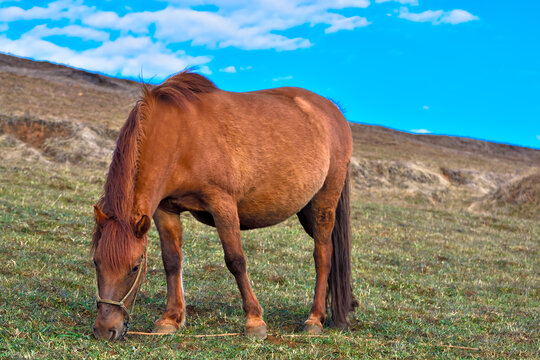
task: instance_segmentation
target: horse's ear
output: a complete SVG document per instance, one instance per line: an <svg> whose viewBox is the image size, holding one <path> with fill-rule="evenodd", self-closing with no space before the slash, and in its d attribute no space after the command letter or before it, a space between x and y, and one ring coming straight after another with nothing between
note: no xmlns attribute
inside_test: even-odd
<svg viewBox="0 0 540 360"><path fill-rule="evenodd" d="M151 223L150 218L146 215L142 215L141 219L138 222L135 227L135 234L137 238L142 238L148 231L151 225Z"/></svg>
<svg viewBox="0 0 540 360"><path fill-rule="evenodd" d="M97 226L102 226L109 218L106 214L102 212L102 210L97 206L99 205L94 205L94 212L97 224L99 225Z"/></svg>

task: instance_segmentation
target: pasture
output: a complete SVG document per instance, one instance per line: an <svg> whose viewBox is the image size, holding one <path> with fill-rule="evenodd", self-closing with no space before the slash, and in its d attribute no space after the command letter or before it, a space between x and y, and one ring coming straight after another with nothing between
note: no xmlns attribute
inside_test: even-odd
<svg viewBox="0 0 540 360"><path fill-rule="evenodd" d="M475 214L463 211L438 209L421 205L387 205L362 201L359 197L353 203L353 284L360 306L351 317L351 329L346 332L326 328L321 337L307 337L300 331L310 309L315 274L312 256L313 243L295 218L277 226L243 233L243 243L253 288L265 312L269 335L266 341L253 341L241 336L199 337L205 335L243 332L244 322L240 296L233 278L225 267L222 250L216 231L184 215L184 282L187 306L187 326L177 335L158 337L129 336L126 341L104 342L93 339L91 327L95 317L95 274L89 252L93 224L92 205L100 196L105 176L104 168L4 161L0 166L0 358L30 359L69 358L153 359L172 358L220 359L229 358L323 358L327 359L446 358L485 358L514 359L537 358L539 354L540 302L538 241L540 237L538 220ZM165 281L156 230L150 231L147 284L140 293L131 330L149 331L165 306Z"/></svg>

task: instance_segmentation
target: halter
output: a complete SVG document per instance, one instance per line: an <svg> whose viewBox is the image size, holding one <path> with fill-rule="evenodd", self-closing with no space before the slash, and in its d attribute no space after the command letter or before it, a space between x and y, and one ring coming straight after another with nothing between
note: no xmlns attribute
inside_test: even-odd
<svg viewBox="0 0 540 360"><path fill-rule="evenodd" d="M143 272L142 270L143 266L140 266L135 280L129 291L127 293L120 301L116 301L108 299L102 299L99 294L99 289L96 284L96 305L99 305L99 303L103 303L112 305L120 307L126 314L126 318L124 322L124 330L121 335L125 340L125 336L129 328L131 318L130 313L125 305L125 302L135 289ZM146 247L143 255L144 261L144 272L146 272L147 264ZM137 292L135 292L135 296L131 305L131 311L133 312L134 307L137 295Z"/></svg>

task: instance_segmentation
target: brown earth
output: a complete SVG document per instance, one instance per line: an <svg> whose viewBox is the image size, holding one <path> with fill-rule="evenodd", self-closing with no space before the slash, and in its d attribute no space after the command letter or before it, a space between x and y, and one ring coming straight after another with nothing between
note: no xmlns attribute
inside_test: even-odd
<svg viewBox="0 0 540 360"><path fill-rule="evenodd" d="M478 211L510 213L519 216L538 216L540 192L540 150L457 137L410 134L378 126L351 123L354 142L354 152L351 166L356 197L365 201L460 208ZM58 163L84 164L105 168L113 148L118 130L140 93L140 85L133 81L113 78L46 62L39 62L0 54L0 158L12 161L39 161L53 166Z"/></svg>
<svg viewBox="0 0 540 360"><path fill-rule="evenodd" d="M96 127L119 128L123 122L138 96L140 87L138 83L127 80L110 78L105 76L46 62L38 62L26 59L0 54L0 117L26 117L49 121L61 121L86 123Z"/></svg>

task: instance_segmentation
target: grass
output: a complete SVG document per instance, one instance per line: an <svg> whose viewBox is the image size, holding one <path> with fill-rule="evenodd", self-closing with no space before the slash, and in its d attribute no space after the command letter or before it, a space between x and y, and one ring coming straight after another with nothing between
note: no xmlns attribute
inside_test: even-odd
<svg viewBox="0 0 540 360"><path fill-rule="evenodd" d="M42 359L55 358L135 358L139 359L184 358L211 359L234 358L350 358L367 359L400 358L478 358L523 359L540 357L539 315L540 311L538 243L540 227L536 220L413 207L357 202L353 203L353 243L354 288L361 307L351 316L352 326L348 333L326 328L323 337L303 337L300 329L310 310L314 281L312 243L294 218L276 227L242 233L253 288L264 309L270 337L265 341L252 341L242 336L199 338L192 335L242 332L244 324L240 296L232 277L225 267L220 244L215 230L198 223L188 216L184 217L184 283L188 308L187 326L179 335L159 337L131 337L126 341L109 343L94 340L90 330L95 316L94 270L88 253L93 224L91 205L99 198L105 173L100 169L7 162L0 164L0 352L0 358ZM140 293L132 329L148 332L164 308L165 284L156 231L152 230L149 237L149 268L147 290Z"/></svg>

